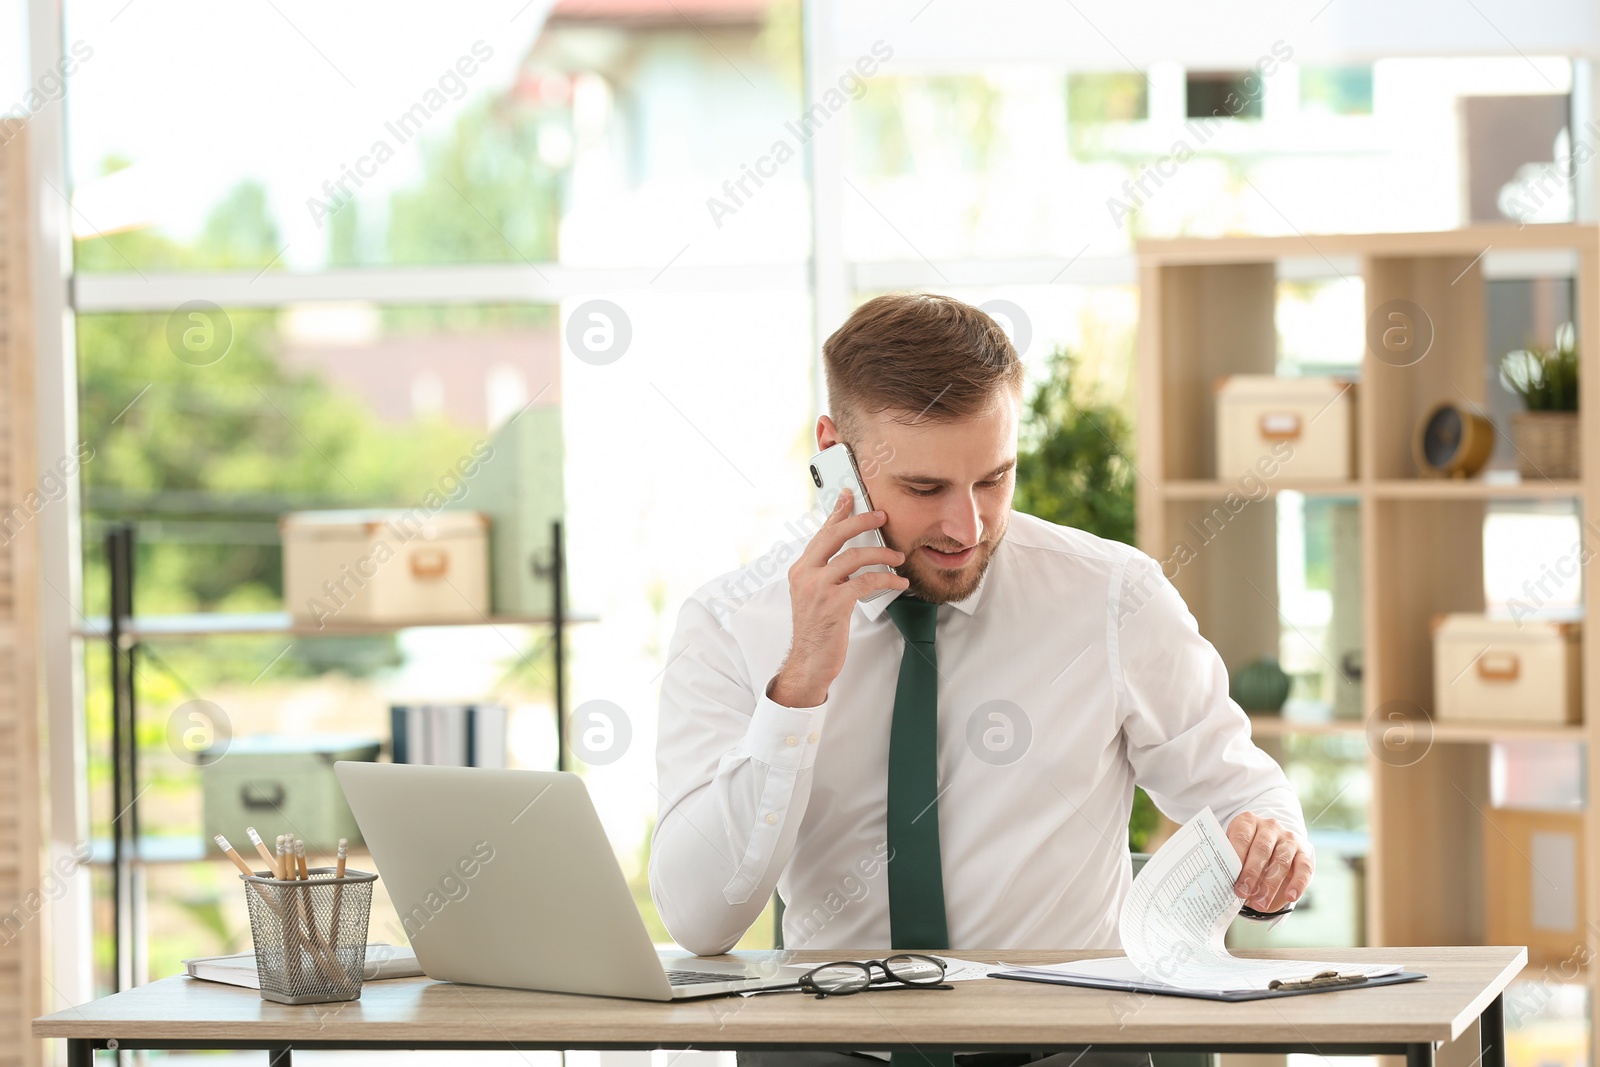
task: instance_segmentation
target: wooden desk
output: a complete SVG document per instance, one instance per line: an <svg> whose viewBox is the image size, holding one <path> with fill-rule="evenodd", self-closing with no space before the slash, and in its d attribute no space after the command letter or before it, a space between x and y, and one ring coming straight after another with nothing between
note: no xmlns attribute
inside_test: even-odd
<svg viewBox="0 0 1600 1067"><path fill-rule="evenodd" d="M797 993L656 1003L458 985L417 978L368 983L359 1002L293 1007L262 1001L257 992L175 976L34 1020L34 1036L68 1040L70 1067L89 1067L96 1049L270 1049L274 1064L287 1064L292 1049L696 1049L1075 1050L1089 1046L1191 1051L1306 1052L1324 1055L1405 1054L1410 1067L1431 1067L1436 1047L1464 1036L1479 1019L1482 1067L1504 1067L1502 993L1526 963L1526 950L1518 946L1299 950L1241 955L1311 957L1334 961L1391 960L1428 974L1428 980L1370 990L1354 989L1262 1001L1233 1003L995 980L956 983L952 991L874 992L820 1000ZM1096 956L1104 952L1029 951L967 952L963 958L1033 964ZM819 962L874 954L841 952L792 952L792 962Z"/></svg>

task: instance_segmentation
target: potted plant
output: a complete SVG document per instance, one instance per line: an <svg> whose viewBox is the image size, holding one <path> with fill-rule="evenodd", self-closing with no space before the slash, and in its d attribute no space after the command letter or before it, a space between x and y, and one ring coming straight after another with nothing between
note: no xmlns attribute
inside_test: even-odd
<svg viewBox="0 0 1600 1067"><path fill-rule="evenodd" d="M1568 322L1557 330L1553 348L1532 347L1508 353L1501 362L1502 377L1509 388L1521 397L1527 409L1512 416L1512 441L1518 453L1519 469L1525 478L1573 479L1579 477L1579 438L1578 407L1579 367L1574 325Z"/></svg>

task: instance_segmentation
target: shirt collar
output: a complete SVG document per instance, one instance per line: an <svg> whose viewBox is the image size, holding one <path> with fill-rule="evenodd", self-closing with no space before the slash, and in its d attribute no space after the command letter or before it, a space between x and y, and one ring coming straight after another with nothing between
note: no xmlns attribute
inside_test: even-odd
<svg viewBox="0 0 1600 1067"><path fill-rule="evenodd" d="M971 616L975 613L986 586L994 572L999 552L998 546L996 552L992 555L978 585L968 597L961 601L951 602L950 606ZM857 606L869 620L877 620L886 610L888 605L901 594L902 590L894 590L888 595L871 600L859 600Z"/></svg>

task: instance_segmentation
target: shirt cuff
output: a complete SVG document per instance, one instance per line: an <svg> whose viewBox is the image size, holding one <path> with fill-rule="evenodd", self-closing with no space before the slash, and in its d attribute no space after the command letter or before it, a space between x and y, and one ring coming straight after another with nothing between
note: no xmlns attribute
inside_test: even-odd
<svg viewBox="0 0 1600 1067"><path fill-rule="evenodd" d="M803 770L813 766L826 715L827 702L808 708L791 708L777 703L764 695L757 700L744 740L744 751L748 757L773 767L790 770Z"/></svg>
<svg viewBox="0 0 1600 1067"><path fill-rule="evenodd" d="M776 853L776 844L791 816L791 808L798 776L813 766L827 703L810 708L788 708L763 695L754 710L741 749L744 757L767 767L757 804L756 818L743 854L729 882L723 888L724 899L732 906L746 903Z"/></svg>

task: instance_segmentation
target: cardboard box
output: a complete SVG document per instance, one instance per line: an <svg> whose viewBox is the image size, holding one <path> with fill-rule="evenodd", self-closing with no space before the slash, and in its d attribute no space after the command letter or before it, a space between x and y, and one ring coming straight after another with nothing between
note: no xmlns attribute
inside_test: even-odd
<svg viewBox="0 0 1600 1067"><path fill-rule="evenodd" d="M1575 622L1490 619L1482 615L1461 613L1438 616L1433 621L1434 669L1434 719L1441 721L1491 721L1560 724L1581 722L1580 624Z"/></svg>
<svg viewBox="0 0 1600 1067"><path fill-rule="evenodd" d="M235 738L219 757L202 762L203 831L207 840L219 832L235 842L246 842L245 826L254 826L269 843L278 833L293 832L305 839L309 847L331 851L342 836L357 844L362 838L336 779L333 764L338 760L373 761L378 757L380 742L371 738L343 735L307 737L263 735ZM254 863L249 848L243 854Z"/></svg>
<svg viewBox="0 0 1600 1067"><path fill-rule="evenodd" d="M427 514L419 508L408 511L331 511L290 513L280 520L284 559L285 604L295 620L324 627L355 624L480 621L489 615L488 519L480 513L448 510Z"/></svg>
<svg viewBox="0 0 1600 1067"><path fill-rule="evenodd" d="M1488 945L1528 945L1530 965L1559 964L1587 941L1583 904L1584 882L1583 812L1547 812L1483 808L1487 824L1483 829L1486 936Z"/></svg>
<svg viewBox="0 0 1600 1067"><path fill-rule="evenodd" d="M1350 480L1354 473L1354 420L1355 390L1353 382L1331 377L1282 378L1270 375L1234 375L1219 379L1215 386L1216 479L1231 482L1258 468L1263 460L1276 465L1278 477L1295 480Z"/></svg>

